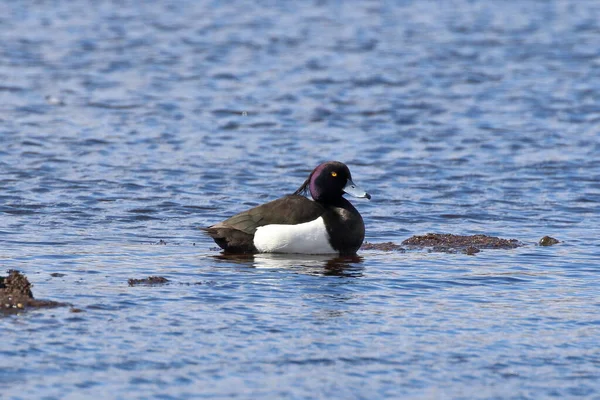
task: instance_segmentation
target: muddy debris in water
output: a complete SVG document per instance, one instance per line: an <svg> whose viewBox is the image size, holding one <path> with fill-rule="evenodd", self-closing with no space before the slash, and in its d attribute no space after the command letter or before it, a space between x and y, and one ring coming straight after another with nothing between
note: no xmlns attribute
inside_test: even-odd
<svg viewBox="0 0 600 400"><path fill-rule="evenodd" d="M138 279L134 279L132 278L128 279L128 282L129 286L152 286L165 284L169 282L169 280L163 277L159 276L149 276L148 278Z"/></svg>
<svg viewBox="0 0 600 400"><path fill-rule="evenodd" d="M540 239L539 244L541 246L551 246L561 242L558 241L558 240L552 237L548 236L544 236L544 237Z"/></svg>
<svg viewBox="0 0 600 400"><path fill-rule="evenodd" d="M26 277L18 271L14 270L9 270L7 276L0 276L0 312L5 313L12 313L19 312L30 309L49 308L65 306L69 306L69 304L48 300L39 300L35 299L31 290L32 285Z"/></svg>

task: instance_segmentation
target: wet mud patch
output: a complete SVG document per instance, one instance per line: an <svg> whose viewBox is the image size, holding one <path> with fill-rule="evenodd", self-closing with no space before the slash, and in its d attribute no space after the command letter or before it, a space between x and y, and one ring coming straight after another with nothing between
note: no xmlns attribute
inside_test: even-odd
<svg viewBox="0 0 600 400"><path fill-rule="evenodd" d="M406 250L423 249L427 248L430 251L434 252L457 253L462 253L470 255L474 255L484 249L513 249L524 245L516 239L506 239L484 235L467 235L441 234L429 233L425 235L417 235L405 240L399 245L392 242L378 243L365 243L360 249L365 250L396 251L405 252Z"/></svg>
<svg viewBox="0 0 600 400"><path fill-rule="evenodd" d="M0 276L0 313L12 313L30 309L51 308L64 306L68 306L71 304L47 300L39 300L35 299L31 289L32 285L24 275L15 270L9 270L7 276Z"/></svg>

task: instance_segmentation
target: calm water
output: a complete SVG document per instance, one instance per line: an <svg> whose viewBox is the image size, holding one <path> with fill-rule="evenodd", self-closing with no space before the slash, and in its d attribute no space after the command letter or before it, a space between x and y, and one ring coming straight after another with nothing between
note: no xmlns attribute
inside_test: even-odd
<svg viewBox="0 0 600 400"><path fill-rule="evenodd" d="M0 269L20 269L32 280L36 297L73 303L83 314L63 308L0 318L0 394L6 399L113 398L345 398L485 399L600 398L600 292L597 286L600 257L600 3L592 1L389 1L357 2L175 2L1 2L0 15ZM356 182L373 194L373 201L352 200L365 218L368 242L396 242L423 233L487 234L522 240L527 246L514 250L486 250L476 255L363 251L359 259L342 261L310 256L258 256L248 259L225 259L197 229L297 189L315 165L331 158L350 164ZM126 279L164 275L172 283L157 287L129 287ZM534 245L545 234L563 241L553 248Z"/></svg>

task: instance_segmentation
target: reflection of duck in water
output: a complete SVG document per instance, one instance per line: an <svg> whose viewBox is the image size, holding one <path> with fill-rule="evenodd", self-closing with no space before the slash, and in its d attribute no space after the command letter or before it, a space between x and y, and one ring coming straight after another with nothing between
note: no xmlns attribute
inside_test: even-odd
<svg viewBox="0 0 600 400"><path fill-rule="evenodd" d="M352 256L334 256L333 258L329 255L312 255L268 254L231 254L226 253L213 256L213 258L223 261L260 269L286 269L300 272L304 274L315 275L357 277L361 277L364 268L360 265L363 261L363 258L356 255Z"/></svg>
<svg viewBox="0 0 600 400"><path fill-rule="evenodd" d="M347 166L339 162L326 162L315 168L301 187L293 194L256 207L244 212L237 214L226 220L204 229L226 253L242 254L247 253L286 253L354 255L364 240L365 229L362 217L349 201L343 197L343 193L370 199L370 195L356 187ZM312 195L313 201L304 196L308 191Z"/></svg>

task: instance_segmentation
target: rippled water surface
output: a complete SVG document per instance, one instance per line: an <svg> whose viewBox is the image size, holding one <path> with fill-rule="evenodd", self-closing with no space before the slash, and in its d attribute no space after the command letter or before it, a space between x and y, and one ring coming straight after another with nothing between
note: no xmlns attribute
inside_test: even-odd
<svg viewBox="0 0 600 400"><path fill-rule="evenodd" d="M454 1L282 2L3 2L0 6L0 270L17 269L28 275L36 297L71 303L81 314L68 307L0 317L0 391L6 399L111 398L424 398L487 399L600 398L600 292L597 285L600 267L600 3L593 1ZM335 260L312 256L267 256L226 258L196 229L295 190L318 163L331 159L347 162L356 181L373 195L372 201L352 200L366 221L368 242L396 242L424 233L485 234L521 240L526 246L512 250L485 250L474 256L413 251L406 252L362 251L357 259ZM158 287L128 286L127 279L160 275L171 281ZM546 234L562 242L549 248L535 245Z"/></svg>

